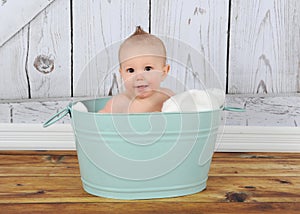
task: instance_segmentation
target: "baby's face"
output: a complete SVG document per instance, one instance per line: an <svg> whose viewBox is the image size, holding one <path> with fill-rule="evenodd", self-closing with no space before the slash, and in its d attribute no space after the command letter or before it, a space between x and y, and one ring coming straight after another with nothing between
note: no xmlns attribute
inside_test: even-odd
<svg viewBox="0 0 300 214"><path fill-rule="evenodd" d="M120 73L123 80L125 88L127 93L129 93L132 98L146 98L150 96L154 93L159 90L161 82L163 81L167 74L169 70L169 65L165 65L165 61L162 57L156 56L147 55L143 56L140 56L132 58L121 63L120 68Z"/></svg>

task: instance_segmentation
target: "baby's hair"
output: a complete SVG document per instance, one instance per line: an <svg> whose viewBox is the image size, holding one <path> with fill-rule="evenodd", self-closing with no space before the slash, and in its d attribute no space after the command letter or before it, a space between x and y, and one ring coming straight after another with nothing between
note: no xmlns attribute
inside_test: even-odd
<svg viewBox="0 0 300 214"><path fill-rule="evenodd" d="M142 26L138 26L137 25L136 30L130 37L132 37L137 35L150 34L146 32L140 27Z"/></svg>
<svg viewBox="0 0 300 214"><path fill-rule="evenodd" d="M166 49L164 44L161 39L151 34L144 31L141 27L142 26L137 26L135 32L126 39L121 45L119 51L119 60L121 64L121 58L122 50L124 53L124 50L130 47L139 45L143 47L149 46L154 47L158 50L156 54L156 55L164 58L165 61L166 59Z"/></svg>

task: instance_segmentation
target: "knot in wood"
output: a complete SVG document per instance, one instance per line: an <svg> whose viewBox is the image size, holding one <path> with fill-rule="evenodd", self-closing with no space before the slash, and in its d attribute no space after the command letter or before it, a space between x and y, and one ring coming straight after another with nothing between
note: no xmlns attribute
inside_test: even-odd
<svg viewBox="0 0 300 214"><path fill-rule="evenodd" d="M241 192L227 192L226 195L226 200L230 202L243 202L248 199L249 195L247 193Z"/></svg>
<svg viewBox="0 0 300 214"><path fill-rule="evenodd" d="M34 61L34 67L40 72L44 74L47 74L53 71L54 69L54 60L49 57L49 56L44 55L40 55L36 57Z"/></svg>

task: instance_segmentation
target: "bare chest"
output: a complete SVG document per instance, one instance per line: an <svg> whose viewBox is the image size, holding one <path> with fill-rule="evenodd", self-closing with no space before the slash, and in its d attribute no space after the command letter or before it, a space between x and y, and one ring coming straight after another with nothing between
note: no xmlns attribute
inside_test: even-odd
<svg viewBox="0 0 300 214"><path fill-rule="evenodd" d="M142 99L136 99L130 102L128 106L129 113L134 113L151 112L160 112L162 108L163 102L167 99L163 97L152 97L154 98Z"/></svg>

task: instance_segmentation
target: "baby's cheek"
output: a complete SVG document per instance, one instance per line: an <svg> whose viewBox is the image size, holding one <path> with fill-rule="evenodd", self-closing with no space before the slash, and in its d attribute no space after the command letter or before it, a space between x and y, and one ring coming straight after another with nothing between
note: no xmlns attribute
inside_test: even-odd
<svg viewBox="0 0 300 214"><path fill-rule="evenodd" d="M149 71L151 72L146 72L144 76L145 76L145 78L156 80L160 80L158 79L162 76L163 72L159 71Z"/></svg>
<svg viewBox="0 0 300 214"><path fill-rule="evenodd" d="M126 84L131 84L132 80L132 78L128 77L123 77L122 79L125 85Z"/></svg>

